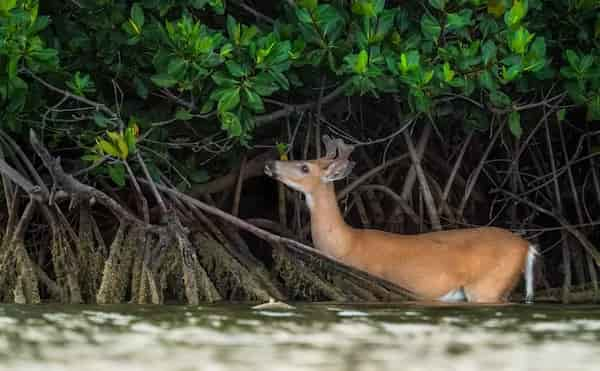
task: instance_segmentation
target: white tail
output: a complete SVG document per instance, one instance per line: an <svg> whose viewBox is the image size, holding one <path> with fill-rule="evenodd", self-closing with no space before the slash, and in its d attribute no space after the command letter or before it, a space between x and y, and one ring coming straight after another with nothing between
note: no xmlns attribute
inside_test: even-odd
<svg viewBox="0 0 600 371"><path fill-rule="evenodd" d="M534 299L534 292L535 272L534 270L535 266L535 261L539 253L534 245L529 245L528 250L526 261L524 276L525 282L525 303L532 303Z"/></svg>
<svg viewBox="0 0 600 371"><path fill-rule="evenodd" d="M421 299L449 301L467 300L473 302L498 302L505 301L520 279L521 274L525 273L527 301L533 300L533 272L535 249L524 239L505 229L489 227L442 231L415 235L403 235L368 229L355 229L346 224L339 209L333 182L349 175L355 164L348 159L353 147L324 136L327 155L321 158L309 161L273 161L266 164L265 173L304 194L311 214L311 230L313 243L320 250L345 263L395 283L416 293Z"/></svg>

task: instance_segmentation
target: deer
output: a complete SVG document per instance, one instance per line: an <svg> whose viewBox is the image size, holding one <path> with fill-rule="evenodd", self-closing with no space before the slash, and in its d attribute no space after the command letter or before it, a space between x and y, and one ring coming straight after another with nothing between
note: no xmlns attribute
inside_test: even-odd
<svg viewBox="0 0 600 371"><path fill-rule="evenodd" d="M322 138L327 151L323 157L312 160L266 161L264 169L266 175L303 194L310 216L311 237L315 247L335 260L393 283L414 293L418 300L440 302L505 303L523 275L525 280L525 301L531 304L534 294L534 264L537 253L536 246L510 230L490 226L459 229L452 229L416 234L398 234L375 229L354 228L345 222L337 201L334 182L348 177L356 163L348 159L355 146L344 143L341 139L332 139L326 135Z"/></svg>

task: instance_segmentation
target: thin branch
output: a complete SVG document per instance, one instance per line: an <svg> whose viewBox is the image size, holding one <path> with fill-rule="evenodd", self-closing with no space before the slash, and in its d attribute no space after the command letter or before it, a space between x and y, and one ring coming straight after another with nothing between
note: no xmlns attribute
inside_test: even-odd
<svg viewBox="0 0 600 371"><path fill-rule="evenodd" d="M561 224L574 238L578 240L588 253L594 258L596 265L600 266L600 252L597 251L594 246L581 231L570 225L565 218L529 200L505 190L500 191L514 199L529 206L540 213L547 215L553 218Z"/></svg>
<svg viewBox="0 0 600 371"><path fill-rule="evenodd" d="M417 178L420 184L422 192L432 226L433 230L441 230L441 224L430 187L421 164L421 160L418 155L411 138L407 132L404 132L403 134L408 147L409 153L417 174Z"/></svg>
<svg viewBox="0 0 600 371"><path fill-rule="evenodd" d="M100 111L106 114L116 121L118 125L121 129L125 126L123 122L117 114L111 110L105 105L101 103L96 102L84 97L73 94L67 91L54 86L38 76L34 73L27 69L23 70L32 77L32 78L40 83L50 90L51 90L60 94L67 97L93 107L98 111Z"/></svg>
<svg viewBox="0 0 600 371"><path fill-rule="evenodd" d="M310 102L306 103L297 105L288 105L284 108L277 111L271 113L258 116L254 119L257 125L265 124L296 113L299 113L315 108L318 102ZM326 104L332 101L341 95L350 84L350 79L339 86L334 90L327 95L322 98L321 104Z"/></svg>
<svg viewBox="0 0 600 371"><path fill-rule="evenodd" d="M268 16L251 7L244 2L242 1L236 1L237 5L238 5L244 10L248 12L254 16L257 20L262 20L272 26L275 22L275 20Z"/></svg>
<svg viewBox="0 0 600 371"><path fill-rule="evenodd" d="M337 194L337 200L341 200L347 195L379 172L383 171L389 167L394 165L409 158L409 154L404 154L397 157L387 161L372 169L363 174L345 187Z"/></svg>
<svg viewBox="0 0 600 371"><path fill-rule="evenodd" d="M463 158L474 134L473 130L469 134L464 142L460 152L457 158L454 166L444 188L440 202L440 206L439 210L441 211L448 206L447 202L452 186L457 175L459 169L462 164Z"/></svg>
<svg viewBox="0 0 600 371"><path fill-rule="evenodd" d="M388 187L384 185L363 185L359 187L359 190L365 190L365 191L369 190L378 191L382 192L392 198L396 202L398 203L400 209L404 211L412 220L415 224L419 224L419 218L413 209L407 204L406 200L399 195Z"/></svg>
<svg viewBox="0 0 600 371"><path fill-rule="evenodd" d="M144 174L149 183L151 191L161 211L162 215L165 215L167 212L167 208L165 204L156 187L155 183L152 179L149 172L147 167L141 155L139 149L136 153L136 158L141 167Z"/></svg>
<svg viewBox="0 0 600 371"><path fill-rule="evenodd" d="M246 162L247 160L245 155L242 159L240 166L238 179L237 182L234 194L234 198L232 210L231 214L237 217L239 214L240 202L243 185L244 175L245 170L246 166Z"/></svg>

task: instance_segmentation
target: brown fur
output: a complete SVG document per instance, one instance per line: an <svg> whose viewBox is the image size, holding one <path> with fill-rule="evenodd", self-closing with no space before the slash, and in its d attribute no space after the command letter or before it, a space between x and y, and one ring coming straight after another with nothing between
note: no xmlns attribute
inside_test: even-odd
<svg viewBox="0 0 600 371"><path fill-rule="evenodd" d="M489 227L442 231L413 235L403 235L368 229L355 229L346 224L340 212L332 181L328 181L332 166L337 160L319 159L311 161L277 161L266 164L265 172L293 188L305 193L311 214L311 231L314 245L319 249L347 264L393 282L414 292L425 300L436 300L454 290L463 288L470 302L503 302L516 285L525 265L529 244L526 240L505 229Z"/></svg>

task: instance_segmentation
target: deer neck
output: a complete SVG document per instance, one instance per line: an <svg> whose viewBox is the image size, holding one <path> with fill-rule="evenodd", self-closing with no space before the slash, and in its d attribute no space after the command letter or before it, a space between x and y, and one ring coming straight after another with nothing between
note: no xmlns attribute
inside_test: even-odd
<svg viewBox="0 0 600 371"><path fill-rule="evenodd" d="M344 220L338 205L333 183L328 183L307 195L306 193L306 200L310 211L311 219L311 231L313 242L317 248L330 255L337 258L342 258L347 255L351 247L351 227L346 224Z"/></svg>

